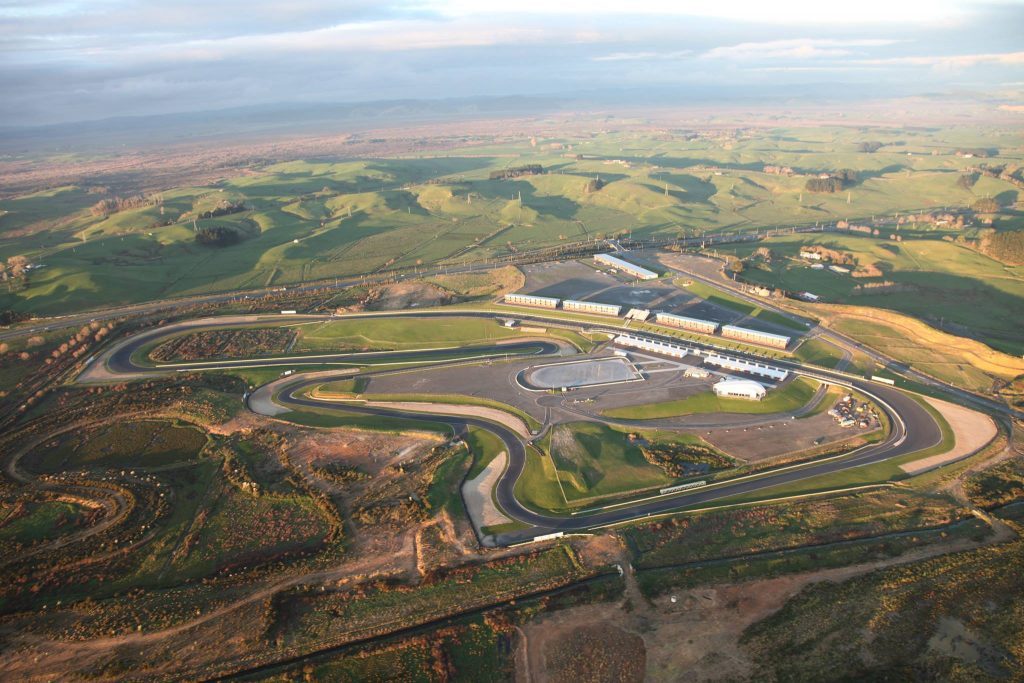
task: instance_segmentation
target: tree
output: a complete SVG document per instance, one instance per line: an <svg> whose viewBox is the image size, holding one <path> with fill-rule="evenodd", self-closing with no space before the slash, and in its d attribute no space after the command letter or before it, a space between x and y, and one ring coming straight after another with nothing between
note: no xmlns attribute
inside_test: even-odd
<svg viewBox="0 0 1024 683"><path fill-rule="evenodd" d="M983 198L976 201L971 208L977 213L997 213L1000 209L1000 205L994 198Z"/></svg>
<svg viewBox="0 0 1024 683"><path fill-rule="evenodd" d="M811 192L818 193L833 193L843 189L843 182L840 178L832 177L826 178L811 178L806 181L805 189Z"/></svg>
<svg viewBox="0 0 1024 683"><path fill-rule="evenodd" d="M980 176L978 173L965 173L960 175L957 181L957 186L969 190L975 185Z"/></svg>
<svg viewBox="0 0 1024 683"><path fill-rule="evenodd" d="M7 263L7 269L11 277L16 278L23 277L27 271L28 260L25 256L17 255L8 258Z"/></svg>
<svg viewBox="0 0 1024 683"><path fill-rule="evenodd" d="M1024 265L1024 230L997 232L993 230L987 230L981 235L980 246L981 251L987 255L1008 265Z"/></svg>
<svg viewBox="0 0 1024 683"><path fill-rule="evenodd" d="M214 226L201 228L196 234L195 241L199 244L206 246L224 247L236 244L242 240L239 233L229 228L221 226Z"/></svg>
<svg viewBox="0 0 1024 683"><path fill-rule="evenodd" d="M868 153L872 153L876 151L882 147L883 143L876 141L860 142L857 147L858 151Z"/></svg>

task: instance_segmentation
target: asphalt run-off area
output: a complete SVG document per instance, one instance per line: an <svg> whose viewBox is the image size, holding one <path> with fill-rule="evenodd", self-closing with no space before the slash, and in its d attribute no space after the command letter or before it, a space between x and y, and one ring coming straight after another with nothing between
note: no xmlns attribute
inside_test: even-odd
<svg viewBox="0 0 1024 683"><path fill-rule="evenodd" d="M536 366L525 371L524 376L525 383L532 388L547 389L574 388L631 381L638 381L644 378L632 363L625 358L615 357L572 361Z"/></svg>

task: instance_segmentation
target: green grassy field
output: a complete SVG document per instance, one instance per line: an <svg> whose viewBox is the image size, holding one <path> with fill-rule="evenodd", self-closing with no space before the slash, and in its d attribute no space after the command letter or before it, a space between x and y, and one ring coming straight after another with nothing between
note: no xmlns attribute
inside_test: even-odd
<svg viewBox="0 0 1024 683"><path fill-rule="evenodd" d="M1016 322L1024 313L1024 272L1019 268L1006 266L964 246L941 240L936 235L926 239L912 238L899 242L866 236L829 234L782 236L758 244L770 248L776 255L771 264L760 263L744 271L744 277L752 281L793 291L811 291L829 302L885 308L915 316L947 331L978 336L997 349L1016 354L1024 352L1024 339ZM883 274L877 277L856 278L827 270L813 270L797 256L802 246L817 245L852 254L861 266L875 265ZM880 282L895 282L905 289L873 294L856 290L856 286ZM741 256L749 255L756 247L745 246L725 249Z"/></svg>
<svg viewBox="0 0 1024 683"><path fill-rule="evenodd" d="M502 441L491 432L477 427L470 427L466 439L467 444L474 457L473 463L466 475L467 479L472 479L479 475L498 454L506 450Z"/></svg>
<svg viewBox="0 0 1024 683"><path fill-rule="evenodd" d="M519 250L632 232L634 237L740 231L771 225L797 225L951 205L968 206L981 196L1017 191L1009 183L984 177L969 191L956 185L963 162L952 153L958 145L988 145L991 133L983 128L900 130L895 140L892 130L831 127L768 130L758 135L731 139L664 139L614 131L565 140L581 157L566 158L561 150L520 144L474 145L471 156L459 157L458 150L434 157L337 161L293 161L266 165L214 185L159 188L162 202L103 216L91 214L88 207L109 196L71 185L0 201L0 259L22 254L47 266L33 273L26 288L0 294L0 306L49 314L168 296L303 282L424 264L481 260ZM763 174L764 164L787 165L808 173L853 167L862 179L849 193L814 195L803 192L804 178ZM222 200L244 203L245 211L196 221L197 227L227 226L244 236L240 244L223 248L199 246L194 240L193 219ZM508 154L519 155L518 163L540 163L550 172L511 180L488 180L489 172L508 166ZM1021 164L1020 146L1004 138L999 162ZM856 152L856 143L869 138L892 142L875 153ZM584 187L597 174L607 183L600 191L587 193Z"/></svg>
<svg viewBox="0 0 1024 683"><path fill-rule="evenodd" d="M383 317L377 318L343 319L303 328L294 350L298 352L320 352L342 350L401 350L466 345L481 345L499 340L515 338L523 335L517 330L503 327L493 320L470 317L423 319L408 317Z"/></svg>
<svg viewBox="0 0 1024 683"><path fill-rule="evenodd" d="M556 466L566 498L571 501L666 485L673 480L660 469L645 460L638 446L629 441L625 432L598 423L572 423L553 427L548 444L548 450Z"/></svg>
<svg viewBox="0 0 1024 683"><path fill-rule="evenodd" d="M679 400L612 409L601 412L605 417L634 420L655 419L699 413L728 413L763 414L792 411L806 405L816 392L816 382L799 376L781 388L771 390L762 401L753 401L742 399L720 398L709 391L701 393Z"/></svg>
<svg viewBox="0 0 1024 683"><path fill-rule="evenodd" d="M833 345L818 339L809 339L801 343L794 353L794 356L803 362L830 368L835 368L842 358L842 351Z"/></svg>
<svg viewBox="0 0 1024 683"><path fill-rule="evenodd" d="M628 438L630 431L597 423L576 422L555 426L541 443L542 453L528 448L526 467L515 488L517 498L529 507L558 513L585 506L595 500L669 485L676 480L659 467L646 460L638 442ZM655 446L708 446L698 436L655 430L632 430L641 439Z"/></svg>
<svg viewBox="0 0 1024 683"><path fill-rule="evenodd" d="M557 471L551 457L532 448L526 448L526 464L523 472L514 485L515 498L528 507L540 511L566 510L567 504L561 490Z"/></svg>

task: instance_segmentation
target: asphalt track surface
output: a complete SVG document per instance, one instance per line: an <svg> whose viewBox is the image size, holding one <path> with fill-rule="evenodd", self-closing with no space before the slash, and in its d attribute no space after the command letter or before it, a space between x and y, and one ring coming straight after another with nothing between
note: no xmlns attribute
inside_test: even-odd
<svg viewBox="0 0 1024 683"><path fill-rule="evenodd" d="M459 434L472 426L490 431L503 441L509 455L509 464L496 485L495 498L507 515L534 528L501 535L499 542L506 545L529 540L539 535L557 532L571 533L665 513L683 508L879 462L937 445L942 440L941 430L929 412L908 395L887 386L853 379L848 375L816 369L807 370L794 363L774 363L823 381L847 385L875 399L891 424L890 434L883 442L865 447L848 455L772 471L661 497L648 498L569 516L559 516L527 508L515 498L514 488L526 465L526 445L514 432L499 424L476 417L417 413L413 411L318 401L302 394L307 389L330 379L322 376L312 379L299 374L279 387L275 401L287 407L324 409L403 419L448 424ZM211 363L177 364L152 367L137 364L131 356L143 346L162 337L190 330L239 327L237 319L229 322L195 321L143 332L113 347L101 358L113 374L144 374L156 371L209 370ZM368 360L399 359L404 355L421 360L452 358L453 348L407 352L342 353L300 357L251 359L233 367L312 364L331 362L358 364ZM509 344L469 347L457 350L460 355L499 355L513 350L541 355L556 353L557 345L547 342L524 342ZM424 318L467 316L496 318L508 316L491 312L452 311L440 312L393 313ZM326 316L294 316L288 322L330 319ZM549 317L514 314L515 318L554 322ZM267 324L281 319L266 318L245 324ZM371 317L357 314L340 318ZM583 324L590 330L601 325Z"/></svg>
<svg viewBox="0 0 1024 683"><path fill-rule="evenodd" d="M239 318L224 322L194 321L158 328L140 333L119 344L110 352L101 356L96 362L104 362L112 373L122 375L136 375L172 371L195 371L229 367L238 369L274 366L293 367L298 365L345 364L355 365L376 361L400 361L411 358L417 361L456 360L469 356L500 356L508 353L541 355L557 353L558 346L553 343L540 341L528 341L498 344L413 350L335 353L280 357L177 363L138 364L132 357L143 347L164 337L195 331L254 326L267 326L274 323L285 323L339 320L347 319L327 316L280 316L276 317L261 317L257 320L243 321Z"/></svg>

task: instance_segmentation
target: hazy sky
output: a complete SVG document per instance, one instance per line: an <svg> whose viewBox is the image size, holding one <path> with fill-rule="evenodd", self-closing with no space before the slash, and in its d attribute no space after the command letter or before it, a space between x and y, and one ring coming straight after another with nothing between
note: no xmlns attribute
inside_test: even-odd
<svg viewBox="0 0 1024 683"><path fill-rule="evenodd" d="M0 126L62 122L115 116L199 110L279 102L342 102L386 99L570 93L584 91L645 88L684 97L689 91L737 96L753 89L822 86L832 91L878 85L880 94L903 88L914 93L972 88L993 92L1024 91L1024 2L981 3L962 0L719 1L485 0L351 1L307 0L0 0Z"/></svg>

